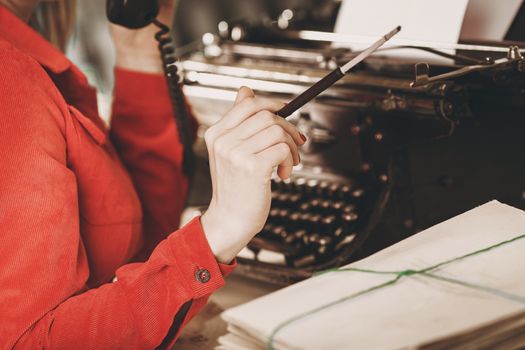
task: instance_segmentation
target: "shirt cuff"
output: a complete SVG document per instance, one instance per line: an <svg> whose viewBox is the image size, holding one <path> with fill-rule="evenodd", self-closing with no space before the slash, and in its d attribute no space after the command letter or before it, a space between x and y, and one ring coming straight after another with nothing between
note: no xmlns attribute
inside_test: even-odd
<svg viewBox="0 0 525 350"><path fill-rule="evenodd" d="M235 259L229 264L218 263L219 269L220 269L223 276L224 277L226 277L233 272L233 271L237 266L237 260Z"/></svg>
<svg viewBox="0 0 525 350"><path fill-rule="evenodd" d="M237 264L235 260L228 264L224 264L218 263L210 247L205 235L200 221L200 217L196 217L183 227L168 237L168 241L174 256L174 261L177 261L177 267L183 275L188 277L183 279L186 281L186 286L194 298L206 297L224 285L224 278L233 271ZM181 260L180 257L187 257Z"/></svg>

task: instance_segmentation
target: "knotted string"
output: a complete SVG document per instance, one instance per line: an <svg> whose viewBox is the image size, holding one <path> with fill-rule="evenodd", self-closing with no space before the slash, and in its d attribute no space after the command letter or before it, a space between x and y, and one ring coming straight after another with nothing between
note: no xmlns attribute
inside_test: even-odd
<svg viewBox="0 0 525 350"><path fill-rule="evenodd" d="M356 268L330 269L317 273L313 276L315 277L332 272L340 273L341 272L355 272L375 274L392 275L394 278L385 282L328 303L293 317L279 324L271 333L267 343L267 350L274 350L273 346L276 335L285 328L297 321L341 303L395 284L404 277L419 275L443 281L484 292L521 304L525 307L525 297L509 293L486 286L437 275L430 273L432 271L449 264L474 256L479 255L503 246L525 238L525 234L490 246L437 264L426 268L417 270L409 269L398 271L382 271Z"/></svg>

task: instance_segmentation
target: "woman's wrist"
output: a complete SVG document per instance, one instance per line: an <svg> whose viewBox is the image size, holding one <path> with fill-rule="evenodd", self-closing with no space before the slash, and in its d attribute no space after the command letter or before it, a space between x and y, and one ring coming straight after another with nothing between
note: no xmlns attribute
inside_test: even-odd
<svg viewBox="0 0 525 350"><path fill-rule="evenodd" d="M246 245L251 238L250 236L241 232L240 228L236 228L229 224L228 223L228 216L219 215L210 207L201 217L201 224L205 235L212 251L216 258L220 263L229 264Z"/></svg>
<svg viewBox="0 0 525 350"><path fill-rule="evenodd" d="M117 53L116 62L116 66L123 69L140 72L157 74L163 72L162 65L162 61L159 52L148 54L139 54L141 55L131 53L125 54L121 54Z"/></svg>

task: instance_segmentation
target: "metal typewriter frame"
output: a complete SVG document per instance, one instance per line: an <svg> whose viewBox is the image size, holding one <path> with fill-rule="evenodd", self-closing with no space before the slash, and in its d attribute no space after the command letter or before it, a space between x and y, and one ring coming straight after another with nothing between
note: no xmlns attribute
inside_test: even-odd
<svg viewBox="0 0 525 350"><path fill-rule="evenodd" d="M431 77L429 75L429 67L428 63L419 63L415 65L415 78L411 85L413 87L428 86L428 85L445 81L449 81L476 72L480 72L499 69L500 68L514 67L517 71L521 72L525 71L525 60L520 51L519 46L510 46L507 57L492 61L489 57L486 62L487 63L466 66L452 71Z"/></svg>

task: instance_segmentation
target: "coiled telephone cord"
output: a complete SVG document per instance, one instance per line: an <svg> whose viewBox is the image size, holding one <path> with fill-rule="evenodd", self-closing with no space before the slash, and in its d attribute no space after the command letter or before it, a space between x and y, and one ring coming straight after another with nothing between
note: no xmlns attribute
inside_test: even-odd
<svg viewBox="0 0 525 350"><path fill-rule="evenodd" d="M170 34L170 28L156 19L151 22L160 29L155 35L161 55L164 73L167 79L168 88L171 102L176 123L178 129L179 139L183 147L183 171L190 181L194 171L194 156L192 146L192 136L188 107L182 91L182 80L179 74L178 68L176 64L175 49L173 44L173 40Z"/></svg>

